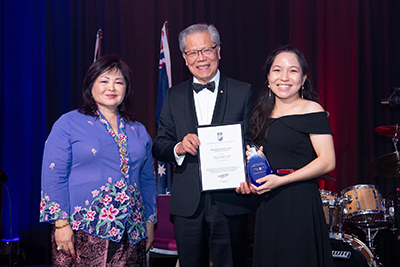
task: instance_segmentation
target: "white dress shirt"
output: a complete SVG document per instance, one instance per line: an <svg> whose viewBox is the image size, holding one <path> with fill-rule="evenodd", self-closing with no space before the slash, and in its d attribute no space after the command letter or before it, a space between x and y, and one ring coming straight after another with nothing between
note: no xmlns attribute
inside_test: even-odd
<svg viewBox="0 0 400 267"><path fill-rule="evenodd" d="M214 92L212 92L206 88L202 90L197 93L194 90L193 94L198 125L207 125L211 124L218 92L218 88L220 80L220 73L217 69L217 74L208 82L215 82L215 88ZM174 148L174 153L176 161L179 166L183 163L185 156L186 155L178 156L175 149L181 142L177 143ZM197 83L201 84L194 76L193 79L193 83Z"/></svg>
<svg viewBox="0 0 400 267"><path fill-rule="evenodd" d="M215 82L215 88L214 93L207 89L204 89L199 92L198 93L194 92L194 101L196 110L196 114L198 122L198 125L206 125L211 124L218 92L219 78L219 73L218 71L215 77L208 82ZM195 78L193 78L194 83L201 83Z"/></svg>

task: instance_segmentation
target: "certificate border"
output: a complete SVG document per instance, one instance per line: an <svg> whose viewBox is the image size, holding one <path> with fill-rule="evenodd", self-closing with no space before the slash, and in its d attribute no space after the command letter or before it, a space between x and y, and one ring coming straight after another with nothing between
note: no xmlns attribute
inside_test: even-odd
<svg viewBox="0 0 400 267"><path fill-rule="evenodd" d="M224 123L216 124L202 125L198 125L196 128L196 133L198 136L198 128L206 128L222 126L236 125L240 125L241 145L243 150L244 148L244 138L243 131L242 122L236 122L232 123ZM201 192L209 192L222 191L231 190L236 188L240 186L239 184L237 187L230 187L215 189L203 189L203 183L201 167L200 152L200 148L199 146L198 153L199 153L198 157L199 175ZM242 163L243 163L241 167L243 171L243 178L244 176L243 182L247 182L246 161L245 153L243 151L243 159Z"/></svg>

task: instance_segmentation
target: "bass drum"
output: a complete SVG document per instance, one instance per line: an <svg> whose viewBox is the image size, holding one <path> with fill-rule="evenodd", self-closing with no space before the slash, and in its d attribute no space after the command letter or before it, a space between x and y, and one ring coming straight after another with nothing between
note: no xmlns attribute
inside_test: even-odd
<svg viewBox="0 0 400 267"><path fill-rule="evenodd" d="M344 234L342 239L330 239L332 251L334 262L337 267L376 267L376 263L373 255L366 245L358 239L350 235Z"/></svg>

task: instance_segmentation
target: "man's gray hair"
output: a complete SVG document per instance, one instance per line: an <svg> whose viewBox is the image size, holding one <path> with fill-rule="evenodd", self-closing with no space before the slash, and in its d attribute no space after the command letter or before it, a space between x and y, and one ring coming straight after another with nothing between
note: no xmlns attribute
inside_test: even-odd
<svg viewBox="0 0 400 267"><path fill-rule="evenodd" d="M194 24L181 31L178 38L179 42L179 45L181 52L184 52L186 48L186 37L189 35L195 34L196 33L207 32L210 34L212 42L213 42L217 45L221 44L220 40L220 36L218 30L213 25L201 24Z"/></svg>

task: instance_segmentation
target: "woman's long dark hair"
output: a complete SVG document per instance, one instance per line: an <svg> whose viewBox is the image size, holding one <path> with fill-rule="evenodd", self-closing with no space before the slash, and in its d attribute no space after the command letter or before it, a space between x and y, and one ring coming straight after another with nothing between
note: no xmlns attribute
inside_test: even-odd
<svg viewBox="0 0 400 267"><path fill-rule="evenodd" d="M268 86L268 74L277 55L283 52L295 53L298 59L303 75L307 75L307 79L304 83L304 89L299 90L299 94L305 99L317 101L318 97L317 93L313 90L311 82L308 77L308 64L307 63L303 53L299 50L289 45L285 45L276 49L268 56L262 69L266 79L262 87L257 101L250 118L248 132L248 138L257 143L266 138L268 127L269 127L270 117L275 105L275 96L271 89Z"/></svg>
<svg viewBox="0 0 400 267"><path fill-rule="evenodd" d="M92 116L96 116L97 108L96 103L92 97L92 89L94 84L96 80L102 73L106 72L113 71L117 72L119 70L123 76L126 84L126 90L124 98L122 102L118 107L118 111L121 117L125 119L128 122L135 121L135 116L133 106L133 92L131 80L132 78L132 73L128 65L117 56L115 55L106 55L101 57L92 64L89 68L84 79L83 84L83 102L82 106L77 110L84 114Z"/></svg>

